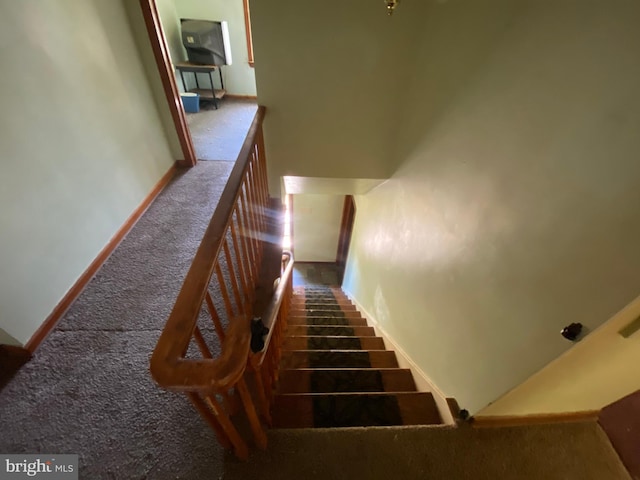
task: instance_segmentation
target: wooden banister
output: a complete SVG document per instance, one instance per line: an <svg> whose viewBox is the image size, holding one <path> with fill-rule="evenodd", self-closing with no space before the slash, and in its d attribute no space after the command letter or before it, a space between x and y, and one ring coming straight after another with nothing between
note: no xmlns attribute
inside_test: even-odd
<svg viewBox="0 0 640 480"><path fill-rule="evenodd" d="M292 279L292 273L294 262L293 254L289 251L283 251L283 261L287 261L283 270L280 281L275 291L271 302L265 311L263 321L268 328L269 326L269 332L265 340L265 346L262 352L252 355L252 363L257 366L261 365L264 361L264 352L269 351L270 342L277 328L285 327L284 322L277 324L279 314L281 310L283 302L291 299ZM289 303L285 302L287 308Z"/></svg>
<svg viewBox="0 0 640 480"><path fill-rule="evenodd" d="M222 241L229 225L251 158L251 152L264 117L265 108L261 106L258 110L228 181L224 189L217 207L208 226L178 295L176 302L154 351L151 361L151 372L156 382L165 388L183 390L192 386L194 390L203 388L222 371L233 371L232 366L220 364L218 360L184 360L183 356L191 340L204 299L222 247ZM240 364L247 358L238 356L235 361ZM247 352L250 339L245 339ZM239 345L240 350L244 350L243 345ZM227 338L231 332L226 332Z"/></svg>
<svg viewBox="0 0 640 480"><path fill-rule="evenodd" d="M186 394L196 409L215 432L222 446L233 449L238 457L246 459L249 451L245 440L236 429L230 417L243 407L252 431L254 442L259 448L266 448L267 438L262 426L262 420L270 424L270 402L277 375L277 366L286 318L291 299L293 259L291 253L285 251L286 267L282 270L281 280L263 317L270 328L263 351L257 354L250 353L253 303L255 299L268 224L267 211L269 198L262 124L265 108L259 107L223 193L201 241L170 314L151 357L150 370L153 378L162 388ZM256 382L247 382L247 374Z"/></svg>

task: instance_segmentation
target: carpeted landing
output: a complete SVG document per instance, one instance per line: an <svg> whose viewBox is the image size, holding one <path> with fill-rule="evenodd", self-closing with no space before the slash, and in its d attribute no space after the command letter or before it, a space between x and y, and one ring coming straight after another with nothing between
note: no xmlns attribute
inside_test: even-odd
<svg viewBox="0 0 640 480"><path fill-rule="evenodd" d="M501 428L405 427L393 427L271 430L268 434L269 449L253 452L249 462L241 462L230 455L225 458L225 479L232 480L258 479L265 480L313 479L420 480L631 480L604 433L595 422Z"/></svg>

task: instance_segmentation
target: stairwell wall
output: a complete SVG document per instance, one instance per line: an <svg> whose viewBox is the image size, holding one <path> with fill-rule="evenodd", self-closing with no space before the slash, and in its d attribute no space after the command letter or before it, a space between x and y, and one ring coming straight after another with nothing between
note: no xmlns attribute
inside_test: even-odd
<svg viewBox="0 0 640 480"><path fill-rule="evenodd" d="M640 390L640 377L637 373L637 367L640 363L640 331L625 339L617 332L640 316L640 296L629 304L598 329L524 382L479 412L477 416L520 416L525 415L599 410L627 395Z"/></svg>
<svg viewBox="0 0 640 480"><path fill-rule="evenodd" d="M541 369L572 345L558 333L565 325L579 320L592 332L640 292L640 215L639 164L640 82L640 33L634 23L640 12L638 3L623 1L606 2L449 2L432 9L424 27L424 36L415 55L415 74L398 128L397 169L390 180L365 195L356 197L357 213L344 287L400 345L446 395L456 397L463 408L476 412Z"/></svg>
<svg viewBox="0 0 640 480"><path fill-rule="evenodd" d="M424 26L422 21L429 2L406 2L396 16L388 19L382 2L355 0L333 4L320 0L259 0L251 3L254 40L256 78L259 103L267 107L264 129L269 162L270 191L276 194L281 190L281 175L336 178L387 178L391 174L394 127L401 98L405 93L407 79L414 61L414 40Z"/></svg>

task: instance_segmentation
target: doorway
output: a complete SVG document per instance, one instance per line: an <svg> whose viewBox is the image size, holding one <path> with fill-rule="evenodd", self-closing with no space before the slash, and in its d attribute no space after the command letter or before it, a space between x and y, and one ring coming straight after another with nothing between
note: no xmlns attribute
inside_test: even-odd
<svg viewBox="0 0 640 480"><path fill-rule="evenodd" d="M349 195L303 194L289 195L288 206L291 227L290 242L296 262L294 268L294 285L322 285L341 286L344 275L355 217L355 206L353 196Z"/></svg>
<svg viewBox="0 0 640 480"><path fill-rule="evenodd" d="M342 219L336 259L336 263L340 271L340 283L342 283L343 278L349 251L355 218L355 202L352 195L346 195L344 201Z"/></svg>
<svg viewBox="0 0 640 480"><path fill-rule="evenodd" d="M249 63L246 29L251 25L245 21L244 0L205 0L186 2L171 0L156 3L156 0L139 0L169 106L183 150L186 166L194 166L197 160L224 161L235 161L239 153L257 109L255 78L252 59ZM212 22L226 22L229 34L225 40L230 48L229 65L220 65L210 71L192 71L183 65L192 65L182 40L181 19L194 19ZM185 99L189 111L185 111L181 95L188 92L199 96Z"/></svg>

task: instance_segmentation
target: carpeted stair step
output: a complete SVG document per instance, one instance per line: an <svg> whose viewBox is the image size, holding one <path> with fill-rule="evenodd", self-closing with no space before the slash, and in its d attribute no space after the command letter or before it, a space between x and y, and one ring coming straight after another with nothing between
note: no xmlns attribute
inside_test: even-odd
<svg viewBox="0 0 640 480"><path fill-rule="evenodd" d="M276 394L272 415L274 428L323 428L369 426L414 425L439 424L441 420L432 393L413 393L354 393L332 394Z"/></svg>
<svg viewBox="0 0 640 480"><path fill-rule="evenodd" d="M360 313L354 308L341 308L340 306L327 304L323 305L316 304L312 307L308 308L300 308L292 305L290 308L290 314L295 316L296 315L308 315L315 312L316 315L321 315L321 312L326 312L334 314L340 314L345 315L357 313L360 317Z"/></svg>
<svg viewBox="0 0 640 480"><path fill-rule="evenodd" d="M313 310L291 309L289 313L289 316L294 318L299 317L323 317L346 318L363 318L358 311L327 310L319 310L315 309Z"/></svg>
<svg viewBox="0 0 640 480"><path fill-rule="evenodd" d="M288 321L289 326L298 325L315 325L319 326L323 325L328 326L345 326L349 325L354 326L367 326L367 320L361 317L358 318L354 317L315 317L312 316L308 317L290 317Z"/></svg>
<svg viewBox="0 0 640 480"><path fill-rule="evenodd" d="M310 288L294 288L293 293L297 296L327 296L329 297L333 295L340 296L345 294L341 289L337 288Z"/></svg>
<svg viewBox="0 0 640 480"><path fill-rule="evenodd" d="M360 337L365 336L376 336L373 327L365 326L338 326L332 325L328 326L322 325L289 325L286 331L286 335L295 336L356 336Z"/></svg>
<svg viewBox="0 0 640 480"><path fill-rule="evenodd" d="M294 299L307 299L316 298L339 299L348 299L348 296L339 290L311 291L298 292L297 294L294 289Z"/></svg>
<svg viewBox="0 0 640 480"><path fill-rule="evenodd" d="M279 388L278 393L282 394L299 393L364 392L416 392L416 387L411 372L407 369L296 369L281 371L279 379Z"/></svg>
<svg viewBox="0 0 640 480"><path fill-rule="evenodd" d="M342 311L356 311L356 306L343 303L343 304L324 302L307 302L303 304L302 303L298 304L292 303L291 308L293 310L304 310L308 311L319 310Z"/></svg>
<svg viewBox="0 0 640 480"><path fill-rule="evenodd" d="M344 297L337 298L333 297L316 297L298 298L294 297L292 300L292 305L298 305L315 304L313 303L322 304L329 304L350 305L354 305L348 298Z"/></svg>
<svg viewBox="0 0 640 480"><path fill-rule="evenodd" d="M282 350L384 350L385 346L382 338L378 337L358 337L324 336L288 336L284 338Z"/></svg>
<svg viewBox="0 0 640 480"><path fill-rule="evenodd" d="M345 296L314 295L310 296L306 296L292 297L292 303L304 304L308 302L311 303L336 303L340 304L344 303L348 304L352 304L351 300Z"/></svg>
<svg viewBox="0 0 640 480"><path fill-rule="evenodd" d="M302 350L288 351L284 350L282 354L280 365L280 370L304 368L398 368L398 363L394 352L383 350L374 350L370 351L360 350L325 351L319 350Z"/></svg>

